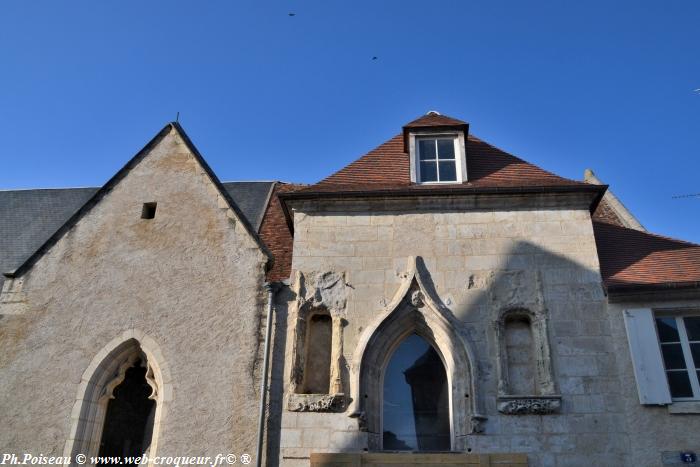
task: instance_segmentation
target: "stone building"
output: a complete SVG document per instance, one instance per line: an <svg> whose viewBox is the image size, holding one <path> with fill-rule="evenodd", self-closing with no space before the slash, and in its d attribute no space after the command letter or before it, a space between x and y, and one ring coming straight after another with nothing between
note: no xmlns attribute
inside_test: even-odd
<svg viewBox="0 0 700 467"><path fill-rule="evenodd" d="M0 453L74 457L137 455L184 456L250 455L254 464L291 466L432 465L633 466L686 465L700 448L700 245L650 234L591 171L583 181L569 180L540 169L473 136L467 123L432 112L404 125L401 133L313 186L274 182L220 182L178 124L168 124L102 188L0 191L0 286Z"/></svg>

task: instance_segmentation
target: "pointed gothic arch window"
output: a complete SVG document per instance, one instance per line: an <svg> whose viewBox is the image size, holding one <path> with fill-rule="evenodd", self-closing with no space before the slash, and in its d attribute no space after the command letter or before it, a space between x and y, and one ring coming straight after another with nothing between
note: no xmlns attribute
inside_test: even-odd
<svg viewBox="0 0 700 467"><path fill-rule="evenodd" d="M110 456L139 456L143 454L153 456L156 451L158 430L163 413L164 393L172 393L170 383L164 383L161 367L157 365L154 354L161 355L152 339L142 336L150 344L147 351L136 338L128 337L125 341L118 337L97 354L85 372L74 408L73 424L65 453L74 460L79 453L91 457L99 455ZM125 335L133 335L136 331L127 331Z"/></svg>
<svg viewBox="0 0 700 467"><path fill-rule="evenodd" d="M435 352L445 375L447 391L448 423L448 439L439 449L460 451L467 449L468 435L484 432L484 420L480 395L474 390L474 381L479 379L478 368L473 365L470 355L474 355L471 345L460 330L460 324L449 309L442 303L435 290L422 258L409 256L407 273L394 298L364 331L360 337L353 360L355 370L351 392L352 403L351 416L359 419L360 430L367 432L368 449L372 452L392 448L384 445L384 431L391 431L390 426L383 427L384 408L383 399L387 376L385 372L395 352L409 336L415 335ZM442 428L436 431L443 434ZM440 420L439 416L431 420Z"/></svg>
<svg viewBox="0 0 700 467"><path fill-rule="evenodd" d="M383 450L436 451L449 451L451 447L449 396L447 374L442 360L435 348L424 339L416 334L412 334L403 340L393 353L384 372L383 399Z"/></svg>

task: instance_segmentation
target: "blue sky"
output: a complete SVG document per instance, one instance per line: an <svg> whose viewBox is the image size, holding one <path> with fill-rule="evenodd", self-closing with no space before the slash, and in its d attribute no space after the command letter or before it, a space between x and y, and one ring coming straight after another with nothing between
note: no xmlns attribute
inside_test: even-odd
<svg viewBox="0 0 700 467"><path fill-rule="evenodd" d="M700 1L646 2L399 1L345 2L324 0L264 1L53 1L4 0L0 12L0 188L100 186L175 115L222 180L272 180L314 182L399 132L401 125L432 109L470 122L473 134L562 176L579 179L590 166L651 231L700 242L700 198L672 199L677 194L700 193L700 91L700 35Z"/></svg>

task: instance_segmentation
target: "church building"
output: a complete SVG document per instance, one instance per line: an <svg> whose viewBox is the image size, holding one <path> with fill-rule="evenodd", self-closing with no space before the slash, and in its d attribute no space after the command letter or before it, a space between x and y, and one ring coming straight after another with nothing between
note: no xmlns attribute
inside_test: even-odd
<svg viewBox="0 0 700 467"><path fill-rule="evenodd" d="M563 178L505 152L473 135L469 123L432 111L396 129L399 133L347 166L312 185L277 182L220 182L178 122L168 124L100 188L0 190L0 415L0 455L63 456L65 466L104 463L97 457L141 457L147 465L187 465L183 457L211 457L205 465L260 465L294 467L457 466L679 466L696 463L700 443L700 245L650 233L590 170L581 181Z"/></svg>

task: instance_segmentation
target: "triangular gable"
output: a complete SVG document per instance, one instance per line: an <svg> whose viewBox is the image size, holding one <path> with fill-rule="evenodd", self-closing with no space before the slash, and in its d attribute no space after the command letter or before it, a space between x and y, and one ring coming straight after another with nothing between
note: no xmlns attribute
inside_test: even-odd
<svg viewBox="0 0 700 467"><path fill-rule="evenodd" d="M7 277L18 277L22 275L28 270L64 236L69 230L98 204L103 198L108 193L166 137L173 129L184 143L216 190L219 197L235 218L244 228L260 249L268 258L268 262L272 261L271 254L240 209L206 162L178 122L170 122L134 156L104 185L50 237L30 256L16 270L3 273Z"/></svg>

